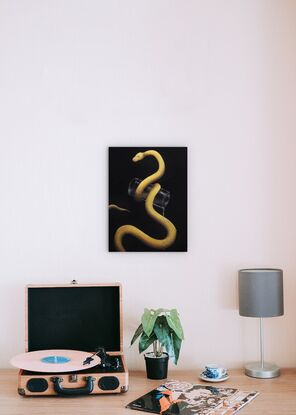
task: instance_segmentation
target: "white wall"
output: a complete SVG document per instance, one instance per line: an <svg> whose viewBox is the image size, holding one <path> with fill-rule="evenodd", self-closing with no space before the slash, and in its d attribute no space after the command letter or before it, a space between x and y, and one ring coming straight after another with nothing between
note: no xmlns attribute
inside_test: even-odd
<svg viewBox="0 0 296 415"><path fill-rule="evenodd" d="M295 1L259 0L150 1L128 0L89 1L0 0L0 251L1 301L0 305L1 349L1 366L7 367L10 356L24 351L24 286L29 283L65 283L75 278L80 282L121 281L124 288L125 349L130 368L143 368L143 359L128 344L144 307L178 307L183 322L186 336L178 368L197 368L207 362L220 362L230 367L241 367L246 360L258 358L257 320L239 317L237 309L237 270L242 267L270 266L283 268L285 273L285 317L267 320L266 325L267 357L282 366L296 366L296 255L296 206L295 185L296 163L295 118L296 88L296 5ZM107 253L107 147L116 145L147 146L188 145L189 151L189 253Z"/></svg>

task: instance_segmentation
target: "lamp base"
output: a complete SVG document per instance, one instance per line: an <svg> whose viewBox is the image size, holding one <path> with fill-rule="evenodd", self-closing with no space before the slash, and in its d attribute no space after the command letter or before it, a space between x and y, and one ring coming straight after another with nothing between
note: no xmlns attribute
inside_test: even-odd
<svg viewBox="0 0 296 415"><path fill-rule="evenodd" d="M274 364L265 362L263 368L260 362L252 362L245 365L245 374L250 377L266 379L271 378L277 377L280 375L280 371L279 367Z"/></svg>

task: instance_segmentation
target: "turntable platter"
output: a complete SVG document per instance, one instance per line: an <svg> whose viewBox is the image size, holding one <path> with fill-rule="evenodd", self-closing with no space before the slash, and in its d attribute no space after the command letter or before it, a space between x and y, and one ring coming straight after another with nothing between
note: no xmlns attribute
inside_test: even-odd
<svg viewBox="0 0 296 415"><path fill-rule="evenodd" d="M15 367L31 371L40 372L46 372L59 373L77 371L87 369L98 365L101 361L99 357L91 353L73 350L66 350L53 349L49 350L41 350L20 354L12 358L9 362ZM86 359L91 357L93 359L88 364L82 364Z"/></svg>

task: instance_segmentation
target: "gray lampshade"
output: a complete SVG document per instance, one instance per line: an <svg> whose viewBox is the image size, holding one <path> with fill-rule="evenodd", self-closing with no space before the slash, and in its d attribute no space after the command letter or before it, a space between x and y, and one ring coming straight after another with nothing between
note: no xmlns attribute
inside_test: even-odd
<svg viewBox="0 0 296 415"><path fill-rule="evenodd" d="M283 297L283 271L279 269L243 269L239 271L239 313L241 316L254 317L269 317L280 316L284 314Z"/></svg>

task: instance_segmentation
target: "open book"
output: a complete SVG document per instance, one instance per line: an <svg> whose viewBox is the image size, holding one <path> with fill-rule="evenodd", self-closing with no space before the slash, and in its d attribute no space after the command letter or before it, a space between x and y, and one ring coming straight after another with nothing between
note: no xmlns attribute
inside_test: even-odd
<svg viewBox="0 0 296 415"><path fill-rule="evenodd" d="M175 380L171 380L161 385L157 388L144 395L127 405L127 408L165 415L192 415L196 414L209 415L232 415L236 413L258 395L258 391L247 392L232 388L225 388L182 382Z"/></svg>

